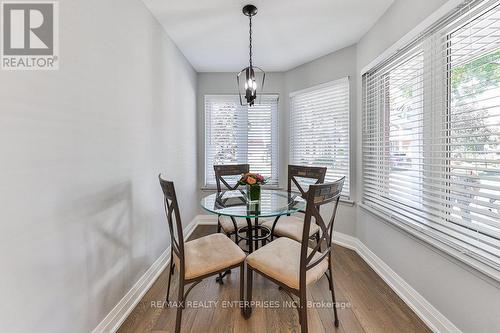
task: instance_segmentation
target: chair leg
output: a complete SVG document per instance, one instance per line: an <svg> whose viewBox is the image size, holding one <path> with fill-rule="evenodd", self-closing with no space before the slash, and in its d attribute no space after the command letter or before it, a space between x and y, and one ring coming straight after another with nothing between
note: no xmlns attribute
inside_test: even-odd
<svg viewBox="0 0 500 333"><path fill-rule="evenodd" d="M339 321L338 317L337 310L335 295L333 281L333 271L331 261L331 256L329 259L329 267L330 277L329 282L332 298L333 303L334 307L334 315L335 319L334 323L335 327L338 327L339 325Z"/></svg>
<svg viewBox="0 0 500 333"><path fill-rule="evenodd" d="M231 270L227 270L226 269L225 274L230 274L231 272ZM228 238L231 238L231 234L229 233L227 234L226 234ZM235 233L235 237L237 237L237 233Z"/></svg>
<svg viewBox="0 0 500 333"><path fill-rule="evenodd" d="M320 239L319 230L315 235L316 244L319 244L320 243ZM321 253L321 246L320 244L319 250Z"/></svg>
<svg viewBox="0 0 500 333"><path fill-rule="evenodd" d="M246 319L250 318L252 311L252 309L250 305L252 300L252 296L253 272L251 268L247 265L247 297L245 306L244 311L244 315L245 319Z"/></svg>
<svg viewBox="0 0 500 333"><path fill-rule="evenodd" d="M242 305L244 305L244 268L244 263L243 261L240 267L240 304ZM241 312L243 316L245 307L243 306L241 308Z"/></svg>
<svg viewBox="0 0 500 333"><path fill-rule="evenodd" d="M223 274L221 273L219 273L217 278L216 279L216 283L223 285L224 284L223 281Z"/></svg>
<svg viewBox="0 0 500 333"><path fill-rule="evenodd" d="M263 238L265 239L262 239L261 244L263 246L265 246L267 242L267 238ZM263 229L263 234L265 230L266 229ZM269 238L269 235L268 236Z"/></svg>
<svg viewBox="0 0 500 333"><path fill-rule="evenodd" d="M224 277L222 273L219 273L217 278L216 279L216 283L223 285L224 284L223 281L223 277Z"/></svg>
<svg viewBox="0 0 500 333"><path fill-rule="evenodd" d="M231 274L231 270L226 270L222 276L222 278L226 276L224 275ZM231 238L231 234L230 233L226 235L228 236L226 237ZM237 234L238 233L234 234L237 235ZM237 237L236 235L235 237Z"/></svg>
<svg viewBox="0 0 500 333"><path fill-rule="evenodd" d="M301 328L301 332L303 333L307 333L308 331L307 311L307 300L305 296L306 295L302 295L305 297L300 297L299 321L300 321Z"/></svg>
<svg viewBox="0 0 500 333"><path fill-rule="evenodd" d="M232 273L230 272L232 271L228 270L223 273L219 273L217 278L216 279L216 283L218 283L222 285L224 284L223 281L223 277L224 279L225 275ZM226 233L226 236L230 238L230 234Z"/></svg>
<svg viewBox="0 0 500 333"><path fill-rule="evenodd" d="M254 220L255 226L255 237L257 238L261 237L262 233L262 229L259 228L258 218L255 218L255 222ZM259 246L259 240L256 240L255 243L255 250L257 250ZM260 232L260 236L259 234Z"/></svg>
<svg viewBox="0 0 500 333"><path fill-rule="evenodd" d="M179 277L179 282L178 299L176 317L176 322L175 331L176 333L180 333L182 318L182 311L184 307L184 279L181 277Z"/></svg>
<svg viewBox="0 0 500 333"><path fill-rule="evenodd" d="M170 269L169 273L167 289L166 302L166 303L168 307L169 298L169 294L171 282L171 278L173 274L173 254L171 253L169 269Z"/></svg>
<svg viewBox="0 0 500 333"><path fill-rule="evenodd" d="M279 217L278 216L275 220L271 229L270 237L270 241L273 241L274 239L274 230Z"/></svg>

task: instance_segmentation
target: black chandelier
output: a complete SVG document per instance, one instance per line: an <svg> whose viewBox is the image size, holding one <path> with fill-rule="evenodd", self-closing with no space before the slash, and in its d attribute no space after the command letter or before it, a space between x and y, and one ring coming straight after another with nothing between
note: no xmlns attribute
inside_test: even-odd
<svg viewBox="0 0 500 333"><path fill-rule="evenodd" d="M249 17L249 66L241 70L237 75L237 82L239 94L240 102L242 106L253 106L255 102L257 95L257 88L263 90L265 78L265 73L262 69L258 67L253 65L252 56L252 17L257 14L257 8L253 5L245 5L242 10L243 14ZM257 82L257 76L261 76L261 80L260 87L258 87ZM240 77L244 72L245 76L244 84L241 82ZM243 103L242 95L245 95L246 104ZM244 93L242 94L242 90Z"/></svg>

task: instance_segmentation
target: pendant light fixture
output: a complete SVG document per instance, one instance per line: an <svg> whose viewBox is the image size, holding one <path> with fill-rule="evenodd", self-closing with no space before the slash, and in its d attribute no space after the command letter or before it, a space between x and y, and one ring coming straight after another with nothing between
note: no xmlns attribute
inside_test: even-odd
<svg viewBox="0 0 500 333"><path fill-rule="evenodd" d="M243 14L249 17L249 66L241 70L237 75L237 80L240 102L242 106L253 106L257 96L257 89L263 90L265 78L265 72L260 68L253 65L252 56L252 17L257 14L257 8L253 5L245 5L242 10ZM261 80L260 87L257 83L259 81L257 76L261 76ZM241 78L244 73L244 84ZM247 102L243 102L242 94Z"/></svg>

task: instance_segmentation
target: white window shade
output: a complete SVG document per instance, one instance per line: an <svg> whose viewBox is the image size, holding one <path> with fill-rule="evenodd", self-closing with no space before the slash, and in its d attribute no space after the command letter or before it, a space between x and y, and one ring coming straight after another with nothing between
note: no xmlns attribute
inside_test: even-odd
<svg viewBox="0 0 500 333"><path fill-rule="evenodd" d="M423 233L458 250L463 254L476 259L498 271L500 266L500 7L496 1L468 1L396 54L363 75L363 133L362 148L363 170L363 203L379 211L399 223L405 223Z"/></svg>
<svg viewBox="0 0 500 333"><path fill-rule="evenodd" d="M278 124L277 120L278 106L278 95L260 95L253 107L241 106L238 95L205 95L205 185L210 186L215 185L215 179L213 165L226 164L250 164L250 171L258 173L270 178L269 184L278 184Z"/></svg>
<svg viewBox="0 0 500 333"><path fill-rule="evenodd" d="M347 77L295 93L290 94L290 163L296 165L323 166L328 168L325 181L334 181L344 176L346 177L342 194L348 198L350 193L349 170L349 81Z"/></svg>

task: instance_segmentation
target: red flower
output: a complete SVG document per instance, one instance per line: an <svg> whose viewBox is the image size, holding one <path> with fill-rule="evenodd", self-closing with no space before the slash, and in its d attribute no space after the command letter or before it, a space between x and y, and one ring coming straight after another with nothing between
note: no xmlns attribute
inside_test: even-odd
<svg viewBox="0 0 500 333"><path fill-rule="evenodd" d="M267 181L265 177L259 174L253 173L245 173L244 175L243 173L239 181L240 184L243 185L265 184Z"/></svg>

